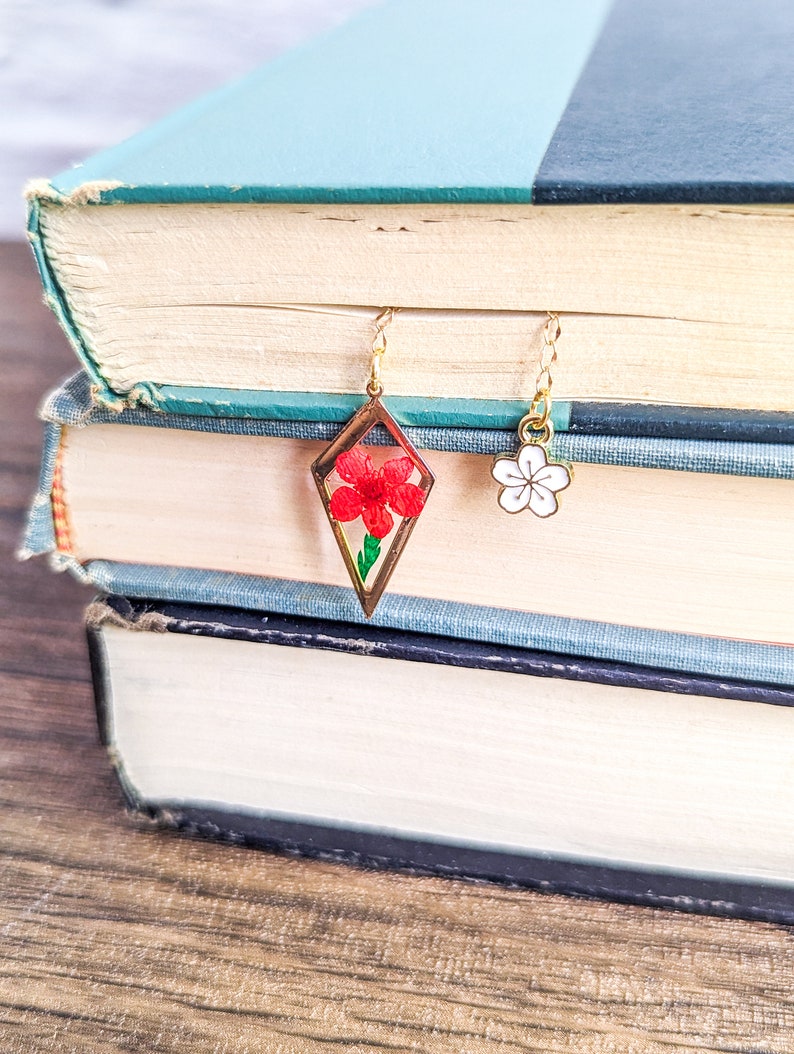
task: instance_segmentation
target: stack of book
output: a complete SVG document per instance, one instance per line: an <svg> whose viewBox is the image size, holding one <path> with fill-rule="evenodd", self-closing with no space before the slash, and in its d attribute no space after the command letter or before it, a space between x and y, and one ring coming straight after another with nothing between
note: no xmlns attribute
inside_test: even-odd
<svg viewBox="0 0 794 1054"><path fill-rule="evenodd" d="M408 0L380 7L30 192L30 236L48 300L73 344L83 369L44 401L45 451L25 545L100 590L86 617L102 734L131 805L181 829L331 858L525 883L536 887L794 921L794 297L794 139L789 58L794 16L785 5L726 3L718 27L697 4L575 0L549 5L477 0L421 4ZM415 528L372 618L362 612L310 469L365 400L375 319L394 306L381 372L385 405L437 477L420 515L391 507ZM491 471L495 455L518 449L517 425L532 401L550 311L559 318L550 457L575 464L557 516L504 515ZM363 448L376 468L395 457L394 436L375 428Z"/></svg>

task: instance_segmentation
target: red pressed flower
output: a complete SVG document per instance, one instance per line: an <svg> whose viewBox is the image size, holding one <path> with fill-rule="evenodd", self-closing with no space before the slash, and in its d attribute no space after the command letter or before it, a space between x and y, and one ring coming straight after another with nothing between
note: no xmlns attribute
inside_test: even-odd
<svg viewBox="0 0 794 1054"><path fill-rule="evenodd" d="M385 462L379 470L375 469L371 456L358 446L336 457L335 470L342 480L353 485L336 488L330 500L330 513L338 522L350 522L360 515L368 532L375 538L382 539L392 531L394 520L388 509L402 517L416 517L423 508L425 496L422 490L414 484L407 482L415 467L409 457L398 457Z"/></svg>

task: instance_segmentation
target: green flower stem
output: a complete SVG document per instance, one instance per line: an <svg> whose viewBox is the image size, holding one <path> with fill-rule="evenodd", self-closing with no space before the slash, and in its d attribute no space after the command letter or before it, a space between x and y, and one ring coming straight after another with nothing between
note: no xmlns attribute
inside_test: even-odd
<svg viewBox="0 0 794 1054"><path fill-rule="evenodd" d="M381 552L380 540L369 534L364 537L363 548L357 555L357 563L359 574L363 584L366 580L367 575L379 557Z"/></svg>

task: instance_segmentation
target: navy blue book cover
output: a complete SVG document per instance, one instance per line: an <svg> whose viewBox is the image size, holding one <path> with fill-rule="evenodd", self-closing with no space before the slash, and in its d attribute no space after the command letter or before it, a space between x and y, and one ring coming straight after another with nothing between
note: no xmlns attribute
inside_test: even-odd
<svg viewBox="0 0 794 1054"><path fill-rule="evenodd" d="M689 911L794 924L794 889L778 882L741 881L560 859L549 853L514 853L375 832L262 816L198 804L178 804L141 800L124 776L123 758L115 763L130 806L192 835L222 839L266 849L375 868L386 868L513 884L535 889ZM112 744L112 680L102 641L103 622L142 628L154 617L161 631L306 649L320 648L342 653L505 672L521 677L559 678L683 695L747 701L760 706L787 707L794 705L794 689L553 654L365 626L185 604L131 601L121 597L101 598L102 617L87 624L100 732L106 745Z"/></svg>

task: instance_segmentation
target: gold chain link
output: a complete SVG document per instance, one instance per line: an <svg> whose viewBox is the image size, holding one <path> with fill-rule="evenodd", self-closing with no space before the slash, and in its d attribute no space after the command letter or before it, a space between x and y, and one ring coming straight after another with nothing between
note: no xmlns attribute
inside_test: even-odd
<svg viewBox="0 0 794 1054"><path fill-rule="evenodd" d="M551 370L557 359L556 343L562 332L557 312L547 311L547 320L544 330L544 341L535 388L535 392L528 411L519 423L518 432L522 442L530 441L548 443L553 436L553 426L550 418L552 402L551 396L552 382Z"/></svg>
<svg viewBox="0 0 794 1054"><path fill-rule="evenodd" d="M519 423L518 431L522 441L532 440L547 443L553 435L553 426L551 422L551 392L553 381L551 370L557 359L556 343L562 332L557 312L547 311L547 320L544 330L544 340L539 369L535 384L535 392L528 411ZM367 394L372 398L381 396L384 390L381 380L382 360L387 348L386 328L392 323L399 308L387 307L381 311L374 321L375 333L372 343L372 355L369 381L366 387Z"/></svg>
<svg viewBox="0 0 794 1054"><path fill-rule="evenodd" d="M386 327L390 325L400 308L388 307L381 311L374 321L375 333L372 343L372 355L370 373L370 377L366 387L367 394L373 399L383 394L383 385L381 381L381 372L382 358L386 351L387 346Z"/></svg>

